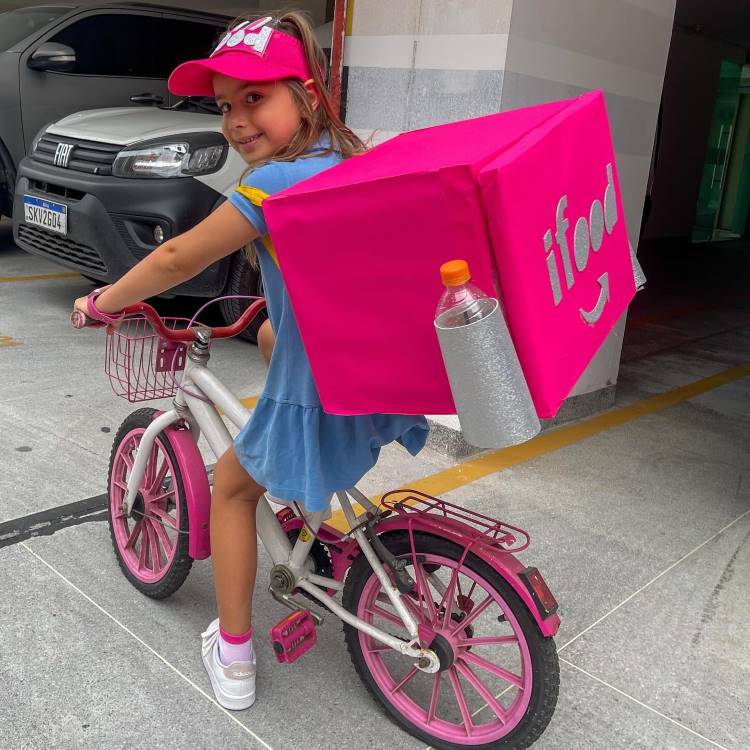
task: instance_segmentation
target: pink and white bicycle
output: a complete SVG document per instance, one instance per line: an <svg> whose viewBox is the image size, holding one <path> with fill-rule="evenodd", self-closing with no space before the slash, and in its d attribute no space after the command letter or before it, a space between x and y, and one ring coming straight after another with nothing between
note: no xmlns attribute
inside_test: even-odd
<svg viewBox="0 0 750 750"><path fill-rule="evenodd" d="M343 533L327 523L331 510L305 513L300 506L262 497L257 510L257 533L273 563L268 590L273 598L293 611L270 631L277 661L291 663L316 643L316 628L324 617L311 602L341 619L352 664L369 692L397 725L435 748L527 748L543 733L554 711L559 687L559 665L553 638L559 626L556 601L536 569L522 564L514 555L530 546L529 534L519 528L412 489L388 492L376 506L355 487L336 494L349 528ZM201 433L218 459L232 444L232 438L216 407L239 429L251 414L208 368L211 340L236 335L266 306L259 299L231 327L183 327L178 320L164 320L145 302L128 308L121 326L108 329L106 369L116 393L134 402L174 396L170 411L141 408L125 418L114 439L108 481L110 531L116 557L125 576L143 595L165 599L182 585L194 561L209 557L210 478L196 443ZM283 506L275 513L271 501Z"/></svg>

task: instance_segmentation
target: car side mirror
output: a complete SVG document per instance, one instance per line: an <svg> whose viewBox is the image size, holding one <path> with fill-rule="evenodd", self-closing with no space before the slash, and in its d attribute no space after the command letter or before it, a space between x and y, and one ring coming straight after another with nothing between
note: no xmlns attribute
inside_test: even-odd
<svg viewBox="0 0 750 750"><path fill-rule="evenodd" d="M29 59L27 64L30 68L41 71L50 71L65 72L73 69L76 62L76 54L74 49L66 45L48 42L43 44L37 48Z"/></svg>

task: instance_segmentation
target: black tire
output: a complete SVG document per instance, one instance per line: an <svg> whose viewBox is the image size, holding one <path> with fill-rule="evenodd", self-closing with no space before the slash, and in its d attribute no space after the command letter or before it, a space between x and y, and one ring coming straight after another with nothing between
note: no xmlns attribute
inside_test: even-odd
<svg viewBox="0 0 750 750"><path fill-rule="evenodd" d="M262 278L259 269L254 268L249 261L244 251L236 251L231 258L228 276L225 288L221 295L242 295L263 296ZM234 299L220 301L219 305L222 317L226 324L233 324L253 301ZM259 330L262 324L268 317L264 309L238 337L249 342L256 344Z"/></svg>
<svg viewBox="0 0 750 750"><path fill-rule="evenodd" d="M0 217L5 216L12 219L16 172L12 160L4 145L0 140Z"/></svg>
<svg viewBox="0 0 750 750"><path fill-rule="evenodd" d="M112 483L112 472L118 448L126 435L135 429L146 428L151 424L156 409L151 408L142 408L130 414L120 426L115 437L110 457L108 480L108 518L111 540L118 563L124 575L137 590L152 599L163 599L169 597L181 587L190 571L193 561L188 552L189 542L188 532L189 528L188 516L183 479L180 473L173 448L162 432L156 439L161 447L169 457L176 471L173 479L177 485L177 499L180 505L180 527L177 536L177 549L174 559L164 575L155 583L147 583L134 576L123 557L115 535L111 504L109 500Z"/></svg>
<svg viewBox="0 0 750 750"><path fill-rule="evenodd" d="M13 199L13 178L8 173L0 159L0 217L5 216L12 219Z"/></svg>
<svg viewBox="0 0 750 750"><path fill-rule="evenodd" d="M524 604L509 584L498 574L478 557L471 553L466 558L464 564L494 587L512 611L524 633L530 651L532 667L532 695L523 717L509 734L498 740L480 745L456 744L429 734L412 723L387 700L372 675L364 659L358 630L347 623L343 626L348 649L356 671L367 689L389 718L401 728L438 750L523 750L533 744L545 730L555 710L559 689L559 662L553 638L542 636L536 623ZM352 613L357 614L359 601L366 583L374 574L364 555L360 555L354 562L346 580L343 595L343 604ZM459 561L463 552L462 548L448 540L416 531L414 539L417 554L433 554ZM397 531L380 538L395 556L411 556L411 546L407 532Z"/></svg>

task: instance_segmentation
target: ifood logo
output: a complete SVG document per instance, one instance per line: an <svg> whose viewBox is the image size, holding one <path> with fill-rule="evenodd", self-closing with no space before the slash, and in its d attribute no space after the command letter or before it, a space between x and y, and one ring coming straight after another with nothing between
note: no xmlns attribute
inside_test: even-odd
<svg viewBox="0 0 750 750"><path fill-rule="evenodd" d="M560 253L566 290L570 290L577 280L573 270L573 262L579 274L584 272L588 264L591 251L598 252L601 248L605 232L610 236L618 220L617 205L612 164L608 163L606 167L607 185L602 202L596 198L591 205L589 216L582 216L576 221L573 237L573 261L571 257L567 234L571 222L565 217L568 201L567 195L562 196L557 204L554 238ZM555 306L561 302L564 292L562 288L557 254L553 246L553 235L551 229L544 234L543 240L551 289ZM589 310L579 308L580 317L591 326L598 321L609 299L609 282L608 273L604 272L597 280L600 286L599 298L593 308Z"/></svg>

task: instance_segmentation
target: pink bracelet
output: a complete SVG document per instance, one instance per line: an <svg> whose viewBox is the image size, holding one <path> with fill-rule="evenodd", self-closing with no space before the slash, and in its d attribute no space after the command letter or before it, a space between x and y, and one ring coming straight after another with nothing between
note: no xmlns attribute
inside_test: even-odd
<svg viewBox="0 0 750 750"><path fill-rule="evenodd" d="M118 322L124 317L124 313L120 313L116 315L110 315L97 309L94 304L95 299L112 285L108 285L94 290L87 296L87 311L90 318L108 324Z"/></svg>

